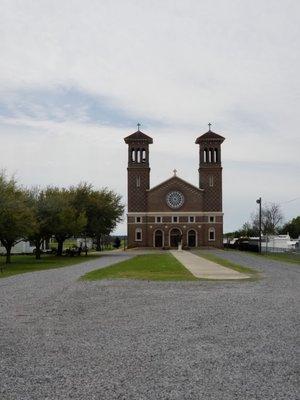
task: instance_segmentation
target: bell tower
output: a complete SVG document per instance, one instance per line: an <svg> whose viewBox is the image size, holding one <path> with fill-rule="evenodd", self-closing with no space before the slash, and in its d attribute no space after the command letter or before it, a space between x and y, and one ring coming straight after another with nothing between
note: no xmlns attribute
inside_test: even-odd
<svg viewBox="0 0 300 400"><path fill-rule="evenodd" d="M199 187L204 190L204 211L222 211L222 175L221 152L221 145L225 139L225 138L211 131L211 125L209 122L209 130L205 133L196 139L195 143L199 145Z"/></svg>
<svg viewBox="0 0 300 400"><path fill-rule="evenodd" d="M128 175L128 212L147 212L147 191L150 187L150 176L149 153L149 144L153 144L153 139L140 131L140 124L138 124L138 130L124 139L125 142L128 146L128 169L127 167Z"/></svg>

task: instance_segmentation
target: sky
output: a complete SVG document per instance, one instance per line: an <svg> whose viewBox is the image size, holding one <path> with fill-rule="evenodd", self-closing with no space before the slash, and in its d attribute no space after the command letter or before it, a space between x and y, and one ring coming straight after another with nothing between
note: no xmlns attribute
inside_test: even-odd
<svg viewBox="0 0 300 400"><path fill-rule="evenodd" d="M151 187L168 178L176 167L179 177L198 185L198 150L195 139L208 130L208 122L212 122L212 130L227 138L222 146L224 231L231 231L240 227L257 208L256 199L261 195L263 203L274 202L281 206L286 221L300 214L300 84L299 71L300 25L298 20L300 5L298 0L94 0L0 0L0 168L13 175L25 186L68 186L83 182L92 183L95 188L109 187L122 195L126 205L127 151L123 138L136 131L136 123L142 123L141 130L152 137L154 142L150 149ZM116 229L117 234L126 233L126 225L124 221Z"/></svg>

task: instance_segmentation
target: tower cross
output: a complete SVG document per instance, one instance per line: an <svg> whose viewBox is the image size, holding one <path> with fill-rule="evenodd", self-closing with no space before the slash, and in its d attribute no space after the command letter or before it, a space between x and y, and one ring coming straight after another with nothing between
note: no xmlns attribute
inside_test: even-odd
<svg viewBox="0 0 300 400"><path fill-rule="evenodd" d="M138 132L140 129L141 124L139 123L137 123Z"/></svg>
<svg viewBox="0 0 300 400"><path fill-rule="evenodd" d="M178 176L175 174L177 174L177 170L175 169L173 170L174 176Z"/></svg>
<svg viewBox="0 0 300 400"><path fill-rule="evenodd" d="M208 123L209 129L209 131L212 130L210 129L212 124L210 123Z"/></svg>

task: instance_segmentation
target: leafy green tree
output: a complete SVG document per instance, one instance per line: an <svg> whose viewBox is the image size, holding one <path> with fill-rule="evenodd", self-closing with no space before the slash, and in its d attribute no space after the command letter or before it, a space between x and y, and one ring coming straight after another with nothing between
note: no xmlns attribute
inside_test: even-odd
<svg viewBox="0 0 300 400"><path fill-rule="evenodd" d="M72 191L65 189L48 187L44 192L47 199L46 205L43 211L44 216L48 229L55 237L58 244L57 255L62 255L64 241L69 238L80 234L84 231L87 221L85 213L77 210L74 206L72 201L73 201Z"/></svg>
<svg viewBox="0 0 300 400"><path fill-rule="evenodd" d="M89 209L87 212L88 220L88 228L87 226L88 235L96 239L96 249L101 251L101 240L102 236L110 234L121 220L124 211L124 207L121 203L121 196L112 191L105 188L99 191L94 191L91 197L91 201Z"/></svg>
<svg viewBox="0 0 300 400"><path fill-rule="evenodd" d="M87 218L87 222L83 234L96 240L97 250L101 250L101 241L102 237L109 235L113 230L118 222L120 222L124 211L124 205L121 204L121 197L113 191L106 188L98 190L93 189L92 185L86 183L82 183L75 187L71 187L72 199L72 203L77 210L77 212L85 212Z"/></svg>
<svg viewBox="0 0 300 400"><path fill-rule="evenodd" d="M13 178L8 179L3 172L0 175L0 240L6 251L6 262L7 264L11 263L11 251L12 247L31 233L35 225L34 213L28 204L28 196L27 192L19 187Z"/></svg>
<svg viewBox="0 0 300 400"><path fill-rule="evenodd" d="M86 223L82 230L81 235L85 237L87 236L88 224L89 221L88 216L88 212L90 205L90 199L93 192L93 186L90 184L84 182L74 186L70 187L69 192L70 190L70 198L72 206L74 207L78 215L84 213L86 216Z"/></svg>
<svg viewBox="0 0 300 400"><path fill-rule="evenodd" d="M37 188L32 188L28 193L29 200L29 204L34 214L35 219L35 223L33 229L28 236L28 240L34 243L35 249L36 259L41 259L41 247L44 240L49 240L52 235L49 224L49 209L51 208L47 202L48 198L46 192L41 190Z"/></svg>
<svg viewBox="0 0 300 400"><path fill-rule="evenodd" d="M300 236L300 216L297 216L290 221L288 222L282 227L281 232L283 234L289 233L290 237L296 239Z"/></svg>

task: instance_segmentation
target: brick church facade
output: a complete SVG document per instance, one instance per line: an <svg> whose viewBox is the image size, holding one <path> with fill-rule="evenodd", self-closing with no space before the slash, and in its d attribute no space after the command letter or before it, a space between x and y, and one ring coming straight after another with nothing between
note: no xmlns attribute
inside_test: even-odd
<svg viewBox="0 0 300 400"><path fill-rule="evenodd" d="M176 248L181 240L183 246L188 248L207 246L222 247L223 227L221 145L225 138L213 132L210 130L197 138L195 143L199 146L199 188L193 185L177 176L175 169L172 177L150 189L150 172L149 145L153 143L153 139L139 130L123 139L128 146L128 212L127 216L128 236L128 247L141 247Z"/></svg>

